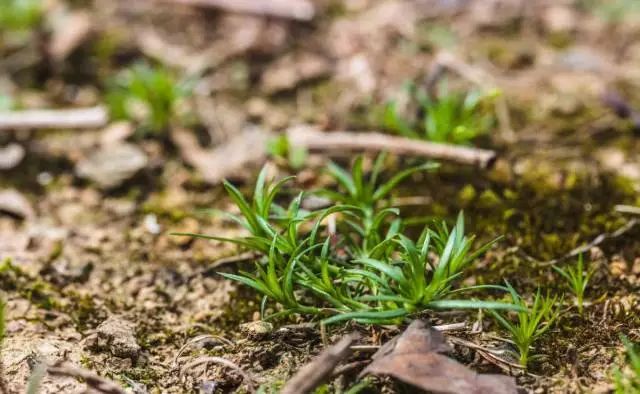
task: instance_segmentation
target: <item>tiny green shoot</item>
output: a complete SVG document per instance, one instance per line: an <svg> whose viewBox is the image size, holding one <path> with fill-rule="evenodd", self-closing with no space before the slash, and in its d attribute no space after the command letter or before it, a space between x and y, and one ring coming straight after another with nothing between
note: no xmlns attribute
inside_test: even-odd
<svg viewBox="0 0 640 394"><path fill-rule="evenodd" d="M517 321L514 323L507 317L494 310L489 309L489 311L503 328L508 331L518 351L519 363L526 368L528 364L535 356L530 356L530 351L532 346L552 325L559 316L561 303L556 296L542 296L539 288L533 300L533 303L529 308L526 302L507 281L506 285L513 304L520 306L523 310L517 312Z"/></svg>
<svg viewBox="0 0 640 394"><path fill-rule="evenodd" d="M581 316L583 315L584 294L591 277L595 271L593 268L585 271L583 265L583 256L580 254L576 265L572 267L568 267L564 269L554 266L553 267L556 271L566 279L568 286L575 296L577 301L578 311Z"/></svg>
<svg viewBox="0 0 640 394"><path fill-rule="evenodd" d="M621 336L621 339L624 345L626 352L626 356L628 360L627 366L622 370L616 368L613 373L614 385L616 394L631 394L640 392L640 355L635 348L634 344L625 336Z"/></svg>

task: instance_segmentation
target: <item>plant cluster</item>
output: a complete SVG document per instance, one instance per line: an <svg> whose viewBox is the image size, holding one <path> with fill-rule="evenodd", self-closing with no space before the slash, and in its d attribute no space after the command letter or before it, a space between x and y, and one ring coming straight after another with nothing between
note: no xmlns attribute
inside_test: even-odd
<svg viewBox="0 0 640 394"><path fill-rule="evenodd" d="M144 63L139 63L122 71L113 78L109 84L106 99L112 118L132 120L139 124L143 131L154 133L160 133L166 130L171 120L176 114L177 107L180 100L189 95L192 88L191 83L177 81L169 70L159 67L151 66Z"/></svg>
<svg viewBox="0 0 640 394"><path fill-rule="evenodd" d="M459 215L456 223L451 229L443 222L433 226L426 226L415 241L404 234L404 224L397 209L388 206L387 198L399 183L416 172L432 170L437 166L431 163L405 170L384 182L380 180L385 155L377 158L369 175L365 176L363 158L358 156L350 173L334 164L327 169L340 186L340 190L323 190L316 192L333 200L334 205L322 210L310 211L300 207L305 193L300 193L285 207L278 204L280 190L290 178L286 178L272 184L268 183L265 168L258 175L252 200L247 200L237 188L225 181L224 186L242 215L226 215L246 229L249 235L237 239L197 234L179 234L230 242L259 253L262 257L257 260L253 271L221 275L251 287L263 295L262 312L264 319L268 301L279 305L269 318L296 313L322 318L325 324L348 320L377 324L398 322L408 315L429 309L478 308L523 310L522 306L507 303L469 299L451 299L452 295L475 287L459 288L458 284L465 271L492 243L473 249L473 236L465 235L463 214Z"/></svg>
<svg viewBox="0 0 640 394"><path fill-rule="evenodd" d="M397 101L390 101L385 105L382 115L382 126L388 130L408 138L422 139L440 143L467 144L480 135L485 134L494 123L493 102L499 92L493 91L486 93L474 89L468 92L453 92L448 89L446 83L442 83L439 87L438 97L433 98L412 84L408 85L409 102L406 107L417 108L415 116L406 116L400 109Z"/></svg>

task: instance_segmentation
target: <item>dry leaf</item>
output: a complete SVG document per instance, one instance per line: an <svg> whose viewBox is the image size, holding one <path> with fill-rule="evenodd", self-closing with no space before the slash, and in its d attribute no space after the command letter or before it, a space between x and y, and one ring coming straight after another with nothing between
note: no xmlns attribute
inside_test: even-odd
<svg viewBox="0 0 640 394"><path fill-rule="evenodd" d="M374 361L360 374L389 375L427 391L446 394L508 394L517 393L517 387L513 378L502 375L484 374L478 374L462 364L450 358L439 353L450 349L441 333L427 326L424 322L415 320L405 332L386 344L373 356Z"/></svg>

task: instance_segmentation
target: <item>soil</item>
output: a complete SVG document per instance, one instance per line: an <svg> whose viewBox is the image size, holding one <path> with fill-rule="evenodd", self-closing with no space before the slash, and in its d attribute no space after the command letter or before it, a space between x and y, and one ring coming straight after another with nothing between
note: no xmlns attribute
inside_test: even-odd
<svg viewBox="0 0 640 394"><path fill-rule="evenodd" d="M527 392L606 392L612 389L612 371L624 361L620 333L640 341L640 226L633 225L634 216L616 209L617 205L640 205L640 141L632 120L620 118L600 100L605 92L616 91L634 108L640 108L637 67L640 54L640 13L606 14L604 2L560 1L318 0L313 21L296 21L173 4L178 1L103 2L51 0L40 26L17 46L5 36L0 41L0 97L7 95L24 108L86 106L103 102L109 79L122 68L144 59L169 66L178 76L197 76L196 92L183 103L187 121L173 121L171 127L191 130L203 144L219 145L251 123L275 133L298 123L312 123L326 130L381 130L375 115L387 99L401 95L404 81L423 81L439 51L447 50L465 63L483 71L507 101L513 137L497 126L473 144L498 151L499 160L489 171L446 162L438 172L418 176L403 185L397 196L404 215L453 219L461 209L479 242L504 237L472 267L465 284L509 282L522 293L532 294L538 287L560 293L567 289L549 265L575 261L564 256L586 244L585 260L597 270L587 289L585 312L580 317L568 292L561 318L536 346L537 358L526 373L491 363L466 346L456 345L452 356L478 371L511 374ZM247 392L241 375L220 364L184 367L201 356L220 356L248 371L268 392L275 391L325 346L319 329L300 316L270 325L245 323L259 321L260 297L251 290L222 278L217 272L235 272L247 262L216 264L217 260L239 253L233 246L221 242L172 236L171 231L233 236L241 230L219 217L202 214L202 209L234 210L220 185L208 184L165 134L128 137L149 159L135 176L108 189L75 175L74 166L97 150L104 130L0 131L0 144L17 143L26 148L26 158L12 169L0 170L0 188L18 190L33 207L34 215L0 214L0 289L7 301L7 333L2 352L2 371L8 392L23 392L38 362L66 360L113 380L135 392ZM57 13L86 12L95 24L63 59L51 57L52 21ZM484 318L482 334L471 330L477 313L424 314L433 325L467 321L468 328L451 334L483 346L504 346L505 333L490 319ZM274 172L299 175L294 186L304 188L326 182L321 172L329 156L313 154L301 170L293 170L279 159L268 160ZM328 330L329 343L351 330L362 332L362 344L381 345L403 328L346 325ZM41 381L41 392L81 392L87 385L73 378L48 376ZM390 393L415 392L411 387L388 378L375 378L368 391ZM356 381L357 370L330 381L326 392L341 392ZM257 170L254 166L232 176L248 193ZM350 361L367 360L371 353L357 351ZM452 72L451 80L465 87L470 83ZM348 165L349 156L332 155L334 160ZM398 157L397 166L416 160Z"/></svg>

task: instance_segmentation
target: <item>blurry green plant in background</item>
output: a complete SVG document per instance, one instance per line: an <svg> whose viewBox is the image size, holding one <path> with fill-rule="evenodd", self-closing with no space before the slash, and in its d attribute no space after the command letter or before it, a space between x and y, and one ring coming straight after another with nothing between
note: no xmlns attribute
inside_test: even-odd
<svg viewBox="0 0 640 394"><path fill-rule="evenodd" d="M144 134L153 133L151 134L164 133L177 113L179 101L190 95L193 87L193 80L178 81L168 69L158 66L154 66L144 63L138 63L121 71L108 83L106 101L113 119L121 119L130 120L136 123Z"/></svg>
<svg viewBox="0 0 640 394"><path fill-rule="evenodd" d="M493 106L495 98L501 93L496 90L482 92L478 90L471 90L467 92L456 92L449 89L444 80L439 86L437 97L432 97L412 83L408 84L406 88L408 95L407 108L415 109L416 116L412 116L401 109L397 100L392 100L387 103L382 111L381 122L385 129L408 138L421 139L440 143L463 144L470 144L475 138L488 132L495 122Z"/></svg>

